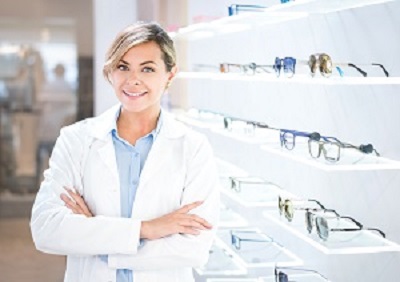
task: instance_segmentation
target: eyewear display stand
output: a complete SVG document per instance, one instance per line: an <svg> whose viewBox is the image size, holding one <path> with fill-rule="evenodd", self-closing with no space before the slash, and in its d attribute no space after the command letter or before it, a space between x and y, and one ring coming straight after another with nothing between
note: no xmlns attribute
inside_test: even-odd
<svg viewBox="0 0 400 282"><path fill-rule="evenodd" d="M288 222L284 216L281 216L278 211L264 211L263 215L267 218L275 222L305 241L318 250L326 254L362 254L384 252L400 252L400 246L397 244L392 242L368 230L353 231L347 232L331 232L328 239L325 241L319 238L315 229L309 234L306 228L304 211L296 211L297 214L294 217L292 222ZM331 215L326 215L329 217L330 228L340 229L351 228L355 228L355 225L341 219L339 220Z"/></svg>
<svg viewBox="0 0 400 282"><path fill-rule="evenodd" d="M216 232L219 240L224 243L226 247L231 251L233 257L239 261L245 268L264 267L273 267L277 264L281 266L298 266L303 263L301 259L289 250L284 247L270 237L263 233L258 229L236 229L234 230L254 231L258 233L252 234L246 234L245 239L241 238L240 247L239 249L232 246L232 238L230 230L221 229Z"/></svg>
<svg viewBox="0 0 400 282"><path fill-rule="evenodd" d="M205 281L207 282L259 282L259 280L254 278L210 278Z"/></svg>
<svg viewBox="0 0 400 282"><path fill-rule="evenodd" d="M395 218L400 212L398 201L400 197L400 158L399 141L400 69L393 59L398 57L400 42L397 16L400 12L400 1L376 0L335 1L331 0L297 0L290 3L269 6L265 12L232 16L179 29L173 37L180 53L180 72L169 89L170 106L185 109L175 116L194 129L206 135L217 157L241 169L232 169L224 164L218 167L221 178L221 199L226 208L238 213L251 225L278 241L281 248L295 252L299 260L268 258L260 257L265 254L273 256L273 252L249 255L243 254L232 244L229 230L219 230L218 235L224 245L248 272L244 277L214 276L203 278L227 278L221 281L276 281L269 271L277 263L297 265L301 268L316 270L331 281L398 281L400 222ZM287 199L315 199L342 215L350 216L366 226L376 227L386 233L386 238L371 230L341 231L337 229L357 229L354 224L342 219L327 219L329 234L317 233L316 228L309 234L306 227L304 211L296 210L291 222L280 216L277 196ZM335 147L324 139L312 139L310 135L297 135L289 151L284 134L291 131L316 133L342 141L336 154L330 154ZM288 272L288 281L325 281L316 274ZM239 182L245 178L263 179L274 183L275 187L265 187L244 182L232 185L232 178ZM241 240L241 247L268 244L260 237L254 241ZM222 210L222 224L234 224ZM287 131L272 130L254 127L256 123ZM360 148L373 145L374 150L364 151ZM203 282L201 275L196 281Z"/></svg>

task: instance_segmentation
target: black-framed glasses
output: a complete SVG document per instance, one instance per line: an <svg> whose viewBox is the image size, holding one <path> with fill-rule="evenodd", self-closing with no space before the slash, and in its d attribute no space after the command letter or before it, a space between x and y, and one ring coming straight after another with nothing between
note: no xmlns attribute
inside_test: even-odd
<svg viewBox="0 0 400 282"><path fill-rule="evenodd" d="M293 282L296 280L289 280L289 276L287 273L286 274L287 270L293 271L300 272L306 272L315 274L319 276L324 279L324 280L329 281L328 279L317 271L316 270L300 268L284 267L279 267L275 266L274 270L275 282ZM284 271L286 270L286 272L285 273Z"/></svg>
<svg viewBox="0 0 400 282"><path fill-rule="evenodd" d="M272 238L266 235L263 235L267 237L265 238L249 238L244 236L258 235L262 235L259 232L251 230L232 230L230 231L231 239L231 243L233 247L237 250L241 250L241 243L244 242L265 242L270 243L275 242Z"/></svg>
<svg viewBox="0 0 400 282"><path fill-rule="evenodd" d="M328 218L325 217L320 215L316 215L315 218L315 224L318 236L324 241L328 241L330 234L330 232L355 232L365 230L374 231L381 235L384 239L386 237L385 233L379 229L375 228L364 227L362 224L353 218L348 216L340 216L336 218L339 219L346 219L350 221L355 224L356 227L337 228L333 228L329 226L328 222Z"/></svg>
<svg viewBox="0 0 400 282"><path fill-rule="evenodd" d="M294 211L297 210L323 210L327 210L318 200L312 199L302 200L301 202L315 203L315 204L319 207L315 209L307 207L295 207L293 201L290 199L284 199L280 196L278 196L278 207L280 215L280 216L284 215L285 218L290 222L293 220L294 216Z"/></svg>
<svg viewBox="0 0 400 282"><path fill-rule="evenodd" d="M357 146L347 143L340 142L338 139L334 140L324 138L320 140L316 140L308 139L308 147L311 157L315 158L319 158L322 154L327 161L332 162L339 162L341 155L341 148L346 148L355 149L365 154L370 154L374 153L377 156L381 156L378 152L373 146L372 144L369 144Z"/></svg>
<svg viewBox="0 0 400 282"><path fill-rule="evenodd" d="M267 7L258 5L250 5L234 4L230 4L232 5L228 6L228 15L230 16L237 15L241 12L264 12Z"/></svg>
<svg viewBox="0 0 400 282"><path fill-rule="evenodd" d="M338 65L347 66L353 68L359 72L363 77L367 77L368 75L368 73L359 67L362 66L366 66L364 67L371 66L376 66L380 68L381 68L387 78L388 77L390 76L389 73L385 67L381 64L376 63L368 64L356 64L358 65L351 63L343 63Z"/></svg>

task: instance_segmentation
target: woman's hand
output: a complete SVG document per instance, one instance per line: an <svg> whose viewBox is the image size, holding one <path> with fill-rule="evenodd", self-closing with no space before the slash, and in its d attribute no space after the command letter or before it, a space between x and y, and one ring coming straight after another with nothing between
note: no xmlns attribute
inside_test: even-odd
<svg viewBox="0 0 400 282"><path fill-rule="evenodd" d="M144 239L151 239L149 240L158 239L170 235L179 233L183 234L187 234L198 235L200 232L200 230L206 230L212 228L211 224L204 219L196 215L192 214L188 214L188 212L202 204L204 202L195 202L190 204L186 205L175 211L158 218L148 221L143 221L141 226L140 237Z"/></svg>
<svg viewBox="0 0 400 282"><path fill-rule="evenodd" d="M64 202L68 209L69 208L73 213L77 214L81 214L86 216L87 217L93 217L93 215L89 209L86 203L82 197L81 195L66 187L63 188L67 191L68 195L63 193L59 196Z"/></svg>

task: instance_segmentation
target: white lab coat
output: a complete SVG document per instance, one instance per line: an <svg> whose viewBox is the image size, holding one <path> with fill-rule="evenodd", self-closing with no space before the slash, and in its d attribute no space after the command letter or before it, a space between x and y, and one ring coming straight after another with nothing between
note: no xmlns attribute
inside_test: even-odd
<svg viewBox="0 0 400 282"><path fill-rule="evenodd" d="M67 255L65 282L116 282L116 269L132 269L134 273L134 282L164 282L193 281L192 268L206 263L215 232L219 214L219 191L218 176L211 148L205 137L174 120L169 114L165 113L161 129L153 145L141 174L131 218L120 218L120 185L114 148L110 132L119 104L98 117L85 120L64 128L57 141L50 160L50 167L46 172L32 210L31 229L36 248L46 253ZM155 240L144 240L140 245L139 236L141 221L156 218L171 212L184 205L199 200L204 200L203 204L192 211L214 225L214 229L210 231L202 231L198 236L178 234ZM60 193L64 192L63 186L73 187L81 193L95 217L89 218L71 213L60 199ZM101 254L108 254L108 263L99 258Z"/></svg>

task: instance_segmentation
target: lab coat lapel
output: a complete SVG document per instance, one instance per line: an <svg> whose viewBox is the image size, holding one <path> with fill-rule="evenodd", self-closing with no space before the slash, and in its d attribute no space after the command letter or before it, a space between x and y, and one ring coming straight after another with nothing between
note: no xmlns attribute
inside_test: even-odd
<svg viewBox="0 0 400 282"><path fill-rule="evenodd" d="M98 153L101 160L102 160L106 167L108 167L110 173L113 178L113 182L111 183L115 183L115 187L120 187L119 180L119 175L118 175L116 159L115 150L112 140L110 135L109 141L108 139L105 144L98 149Z"/></svg>
<svg viewBox="0 0 400 282"><path fill-rule="evenodd" d="M176 122L168 113L165 113L164 118L163 124L157 137L154 142L147 159L144 167L141 174L140 179L138 190L145 186L148 182L150 180L158 175L162 172L162 167L166 165L171 165L170 160L165 156L167 156L166 152L171 150L170 142L174 139L183 136L185 132L185 128L181 125Z"/></svg>

